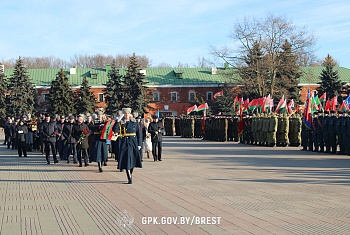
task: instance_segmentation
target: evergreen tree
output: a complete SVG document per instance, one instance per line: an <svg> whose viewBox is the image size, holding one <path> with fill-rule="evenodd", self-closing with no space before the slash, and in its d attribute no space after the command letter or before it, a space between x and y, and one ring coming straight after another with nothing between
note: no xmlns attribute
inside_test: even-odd
<svg viewBox="0 0 350 235"><path fill-rule="evenodd" d="M138 64L137 59L134 53L130 60L127 71L126 75L124 76L125 80L125 90L124 101L123 105L130 107L134 111L140 113L144 113L147 106L148 108L149 98L147 95L147 89L145 79L145 75L139 72Z"/></svg>
<svg viewBox="0 0 350 235"><path fill-rule="evenodd" d="M105 96L105 100L107 105L106 109L106 113L110 115L111 115L117 111L115 110L120 110L124 107L123 102L123 84L122 77L119 72L119 71L116 67L116 63L114 59L111 65L111 69L108 73L108 77L109 79L105 85L106 87L103 91Z"/></svg>
<svg viewBox="0 0 350 235"><path fill-rule="evenodd" d="M319 96L326 92L327 97L330 99L341 94L342 86L345 84L339 80L339 78L338 71L334 70L334 68L336 65L336 63L333 58L329 55L328 54L322 65L325 67L322 71L320 77L321 82L317 83L321 86L318 89Z"/></svg>
<svg viewBox="0 0 350 235"><path fill-rule="evenodd" d="M90 113L94 113L96 108L96 100L94 94L95 93L91 91L91 87L89 85L88 80L84 77L80 88L78 92L78 97L77 102L76 109L78 113L85 113L83 114Z"/></svg>
<svg viewBox="0 0 350 235"><path fill-rule="evenodd" d="M234 106L234 94L230 85L228 84L224 84L223 91L223 95L216 98L218 107L218 111L223 113L224 114L229 114L231 115L235 113Z"/></svg>
<svg viewBox="0 0 350 235"><path fill-rule="evenodd" d="M10 115L14 115L33 114L34 112L35 98L34 100L35 94L35 90L27 71L26 67L23 64L23 62L20 57L16 62L13 74L9 81L8 87L9 95L9 103L7 107L8 108L7 113Z"/></svg>
<svg viewBox="0 0 350 235"><path fill-rule="evenodd" d="M278 56L280 62L280 66L277 67L276 82L274 96L275 100L280 100L283 95L289 99L294 99L295 104L301 104L300 98L300 94L299 79L301 75L300 69L298 65L298 58L292 51L292 45L286 40L282 46L282 50Z"/></svg>
<svg viewBox="0 0 350 235"><path fill-rule="evenodd" d="M0 67L0 118L5 118L6 114L6 106L7 106L6 102L6 98L7 86L6 77L4 73L4 71L2 67Z"/></svg>
<svg viewBox="0 0 350 235"><path fill-rule="evenodd" d="M49 95L48 96L48 101L50 105L49 112L49 113L63 115L74 114L76 113L75 106L76 101L75 96L71 88L71 85L69 84L69 80L66 74L62 68L56 75L56 79L52 81Z"/></svg>
<svg viewBox="0 0 350 235"><path fill-rule="evenodd" d="M238 68L239 74L242 79L241 83L242 83L241 91L242 89L242 95L251 98L257 98L268 95L269 91L267 90L269 81L268 79L268 75L266 67L266 58L262 50L262 46L257 42L255 42L252 49L248 53L244 58L244 65Z"/></svg>

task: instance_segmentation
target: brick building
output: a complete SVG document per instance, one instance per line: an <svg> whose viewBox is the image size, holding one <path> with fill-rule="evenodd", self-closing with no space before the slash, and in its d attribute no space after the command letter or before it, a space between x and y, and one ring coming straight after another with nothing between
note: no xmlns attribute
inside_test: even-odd
<svg viewBox="0 0 350 235"><path fill-rule="evenodd" d="M155 109L151 113L159 112L160 116L177 115L186 114L187 108L193 105L198 100L202 100L208 103L209 107L217 105L213 97L216 92L220 91L225 83L232 83L228 77L223 75L225 68L147 68L139 71L145 74L149 93L153 98L150 105ZM96 98L98 107L103 110L105 106L103 90L108 79L107 75L110 68L109 64L104 68L72 68L64 70L68 77L73 90L79 89L83 78L86 77ZM51 81L54 80L59 69L28 69L28 73L35 86L38 103L39 111L46 111L47 105L45 96L49 93ZM302 87L301 94L302 99L305 99L308 88L315 91L318 86L319 78L323 67L302 67L303 76L300 79L300 86ZM335 67L341 80L350 85L350 69L339 67ZM10 78L13 73L13 69L5 69L5 75ZM120 69L120 74L124 75L127 69Z"/></svg>

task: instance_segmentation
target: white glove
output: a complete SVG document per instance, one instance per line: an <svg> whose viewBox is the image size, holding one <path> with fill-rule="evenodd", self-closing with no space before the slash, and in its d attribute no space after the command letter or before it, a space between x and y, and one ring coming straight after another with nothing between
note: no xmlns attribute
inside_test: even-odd
<svg viewBox="0 0 350 235"><path fill-rule="evenodd" d="M23 133L23 131L18 131L19 134Z"/></svg>
<svg viewBox="0 0 350 235"><path fill-rule="evenodd" d="M138 150L141 150L142 147L140 146L138 146Z"/></svg>

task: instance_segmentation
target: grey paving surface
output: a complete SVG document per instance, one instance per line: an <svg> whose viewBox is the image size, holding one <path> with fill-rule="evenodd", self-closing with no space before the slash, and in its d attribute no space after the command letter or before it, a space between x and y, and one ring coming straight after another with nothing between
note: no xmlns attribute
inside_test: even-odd
<svg viewBox="0 0 350 235"><path fill-rule="evenodd" d="M242 145L230 142L224 143L174 137L166 137L164 143L164 162L155 162L145 158L143 169L135 169L133 185L127 185L125 173L117 172L115 162L110 160L103 173L98 173L96 164L81 168L63 162L47 165L43 156L37 152L31 153L28 158L19 158L15 151L6 149L4 145L0 145L0 234L191 234L350 234L350 161L348 156L321 154L300 151L299 148L268 148ZM207 224L214 218L217 224ZM4 141L0 132L0 144ZM144 222L151 216L149 224Z"/></svg>

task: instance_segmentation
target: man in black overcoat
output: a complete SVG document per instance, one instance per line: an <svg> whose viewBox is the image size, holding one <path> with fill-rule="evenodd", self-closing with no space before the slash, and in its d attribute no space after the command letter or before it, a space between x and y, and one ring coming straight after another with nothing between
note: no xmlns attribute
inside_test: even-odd
<svg viewBox="0 0 350 235"><path fill-rule="evenodd" d="M42 123L40 127L41 131L40 131L44 142L45 148L45 152L46 156L47 164L50 164L50 148L53 156L54 162L54 163L58 163L58 161L56 155L55 142L56 144L56 136L58 133L56 122L51 122L51 118L49 114L45 114L45 119Z"/></svg>
<svg viewBox="0 0 350 235"><path fill-rule="evenodd" d="M154 115L155 116L152 116L153 121L149 124L148 131L151 135L152 149L152 154L155 162L156 161L162 161L162 137L165 132L164 126L163 126L162 122L159 122L158 116Z"/></svg>

